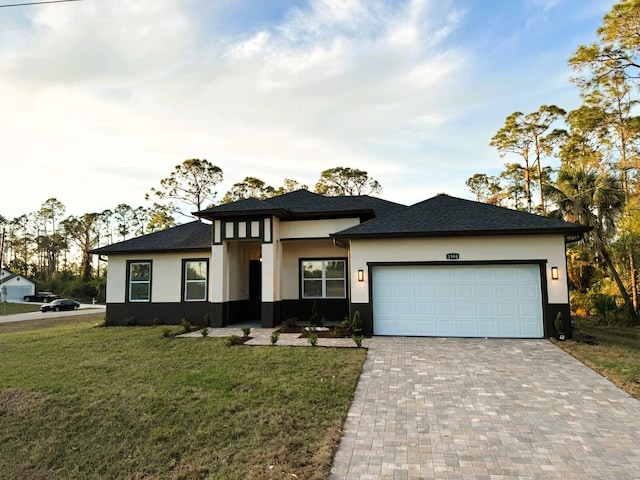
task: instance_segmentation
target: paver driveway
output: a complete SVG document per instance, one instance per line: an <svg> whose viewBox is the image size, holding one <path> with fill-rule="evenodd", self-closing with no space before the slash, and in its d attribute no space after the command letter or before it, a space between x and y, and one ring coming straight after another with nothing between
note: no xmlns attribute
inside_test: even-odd
<svg viewBox="0 0 640 480"><path fill-rule="evenodd" d="M369 351L329 479L553 479L640 479L640 403L546 340L502 340L375 337L369 342Z"/></svg>

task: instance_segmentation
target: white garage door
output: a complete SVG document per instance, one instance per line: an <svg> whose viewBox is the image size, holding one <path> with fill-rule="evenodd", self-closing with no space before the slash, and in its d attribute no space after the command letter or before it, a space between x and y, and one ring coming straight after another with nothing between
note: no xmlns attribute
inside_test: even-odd
<svg viewBox="0 0 640 480"><path fill-rule="evenodd" d="M374 334L380 335L524 338L542 338L543 334L540 272L538 265L484 265L480 266L414 266L374 267L372 274L373 280L373 298Z"/></svg>

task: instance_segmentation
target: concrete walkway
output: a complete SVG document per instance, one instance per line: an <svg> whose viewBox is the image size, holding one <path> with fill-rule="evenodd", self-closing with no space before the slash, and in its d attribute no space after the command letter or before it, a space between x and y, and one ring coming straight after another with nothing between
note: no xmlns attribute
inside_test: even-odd
<svg viewBox="0 0 640 480"><path fill-rule="evenodd" d="M345 426L330 478L362 480L387 479L640 479L640 403L546 340L499 340L375 337L368 342L369 352Z"/></svg>

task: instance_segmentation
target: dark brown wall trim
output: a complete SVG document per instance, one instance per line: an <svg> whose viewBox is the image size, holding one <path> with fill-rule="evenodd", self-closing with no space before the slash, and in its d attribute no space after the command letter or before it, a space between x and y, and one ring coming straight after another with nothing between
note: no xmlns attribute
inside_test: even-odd
<svg viewBox="0 0 640 480"><path fill-rule="evenodd" d="M203 326L212 318L212 313L211 304L207 302L190 302L186 303L176 302L169 302L167 303L129 303L107 304L106 311L106 323L109 325L159 325L163 324L172 325L179 325L184 318L193 325Z"/></svg>

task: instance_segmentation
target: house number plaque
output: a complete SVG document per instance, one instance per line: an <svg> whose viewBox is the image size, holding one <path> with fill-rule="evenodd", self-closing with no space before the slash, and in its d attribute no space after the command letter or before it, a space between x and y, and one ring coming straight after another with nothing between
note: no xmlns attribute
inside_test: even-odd
<svg viewBox="0 0 640 480"><path fill-rule="evenodd" d="M449 260L458 260L460 257L459 253L447 253L446 255L446 259Z"/></svg>

